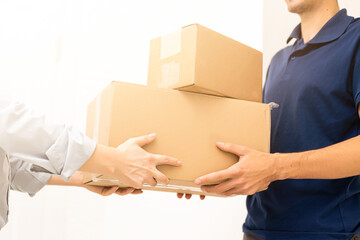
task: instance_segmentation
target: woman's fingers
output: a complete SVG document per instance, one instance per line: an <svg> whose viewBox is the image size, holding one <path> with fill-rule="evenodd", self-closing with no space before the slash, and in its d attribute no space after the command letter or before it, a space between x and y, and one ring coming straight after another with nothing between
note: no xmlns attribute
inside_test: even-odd
<svg viewBox="0 0 360 240"><path fill-rule="evenodd" d="M116 192L115 193L122 196L133 193L135 190L134 188L118 188Z"/></svg>
<svg viewBox="0 0 360 240"><path fill-rule="evenodd" d="M142 189L135 189L131 194L137 195L138 194L142 194L143 193Z"/></svg>
<svg viewBox="0 0 360 240"><path fill-rule="evenodd" d="M160 170L155 169L153 173L153 175L155 179L158 184L167 185L169 184L169 180L164 174L159 171Z"/></svg>
<svg viewBox="0 0 360 240"><path fill-rule="evenodd" d="M111 195L117 191L118 189L118 187L116 186L112 186L114 187L103 187L102 192L101 190L101 195L103 196L107 196Z"/></svg>

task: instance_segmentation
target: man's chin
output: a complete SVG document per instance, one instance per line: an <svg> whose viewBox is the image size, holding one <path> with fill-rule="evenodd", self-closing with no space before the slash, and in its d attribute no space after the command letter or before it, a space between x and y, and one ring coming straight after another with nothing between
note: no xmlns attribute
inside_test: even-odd
<svg viewBox="0 0 360 240"><path fill-rule="evenodd" d="M316 4L316 2L308 0L307 1L303 0L287 0L286 2L288 10L290 13L294 13L299 14L304 13L304 12L309 10L315 6Z"/></svg>
<svg viewBox="0 0 360 240"><path fill-rule="evenodd" d="M288 7L288 10L290 13L299 14L303 13L305 11L303 9L294 7Z"/></svg>

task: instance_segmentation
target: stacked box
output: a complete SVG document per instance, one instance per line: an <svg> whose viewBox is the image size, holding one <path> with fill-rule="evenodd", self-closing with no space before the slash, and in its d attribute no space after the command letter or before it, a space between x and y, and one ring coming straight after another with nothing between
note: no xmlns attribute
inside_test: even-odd
<svg viewBox="0 0 360 240"><path fill-rule="evenodd" d="M150 44L150 51L148 75L148 85L163 88L170 88L193 92L234 98L238 99L258 102L262 102L262 53L254 49L234 40L209 29L198 24L193 24L174 32L152 40Z"/></svg>
<svg viewBox="0 0 360 240"><path fill-rule="evenodd" d="M154 142L144 147L146 151L157 154L163 154L175 157L183 162L181 167L161 166L157 168L170 179L170 185L153 187L144 185L143 189L149 190L207 195L214 195L201 192L199 187L192 182L200 176L227 168L239 161L237 156L220 151L215 145L218 141L234 143L247 146L263 152L269 152L270 144L270 105L258 103L261 99L261 53L244 45L199 25L190 25L173 34L160 38L152 40L150 51L148 86L117 82L113 82L88 106L87 135L101 144L116 147L131 137L144 135L154 132L158 134ZM88 184L104 186L123 185L114 179L94 173L85 175L84 181ZM238 87L242 91L233 91Z"/></svg>

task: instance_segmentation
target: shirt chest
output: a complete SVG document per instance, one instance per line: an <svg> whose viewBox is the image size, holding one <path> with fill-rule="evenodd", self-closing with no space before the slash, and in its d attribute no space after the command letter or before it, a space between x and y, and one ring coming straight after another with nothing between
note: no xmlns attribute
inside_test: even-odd
<svg viewBox="0 0 360 240"><path fill-rule="evenodd" d="M353 66L352 63L353 53L350 43L345 43L341 41L336 41L332 43L311 45L305 45L301 43L297 43L292 46L285 49L274 57L273 61L269 69L268 73L266 86L264 90L264 101L269 102L273 101L279 103L295 101L297 102L306 100L319 101L326 100L327 97L332 96L352 99L351 82L352 77L351 75Z"/></svg>

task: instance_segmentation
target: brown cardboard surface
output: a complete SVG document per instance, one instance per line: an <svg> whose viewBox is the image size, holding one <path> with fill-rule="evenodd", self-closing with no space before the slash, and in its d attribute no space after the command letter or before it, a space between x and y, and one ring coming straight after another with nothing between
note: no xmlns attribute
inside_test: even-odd
<svg viewBox="0 0 360 240"><path fill-rule="evenodd" d="M238 158L231 154L220 151L215 145L217 141L230 142L247 146L263 152L269 152L270 132L270 107L264 104L233 99L173 90L153 88L132 84L117 82L113 82L88 106L87 135L97 141L98 143L115 147L130 138L155 132L157 136L156 140L144 149L152 153L169 155L177 158L183 162L182 167L162 166L157 167L175 184L187 182L187 187L195 187L193 180L202 175L227 168L237 162Z"/></svg>
<svg viewBox="0 0 360 240"><path fill-rule="evenodd" d="M167 35L151 40L148 75L148 85L163 88L172 88L187 91L195 91L199 93L211 94L245 100L260 102L262 101L262 53L254 49L234 40L209 29L198 24L194 24L185 27L172 34ZM188 87L193 85L197 87Z"/></svg>

